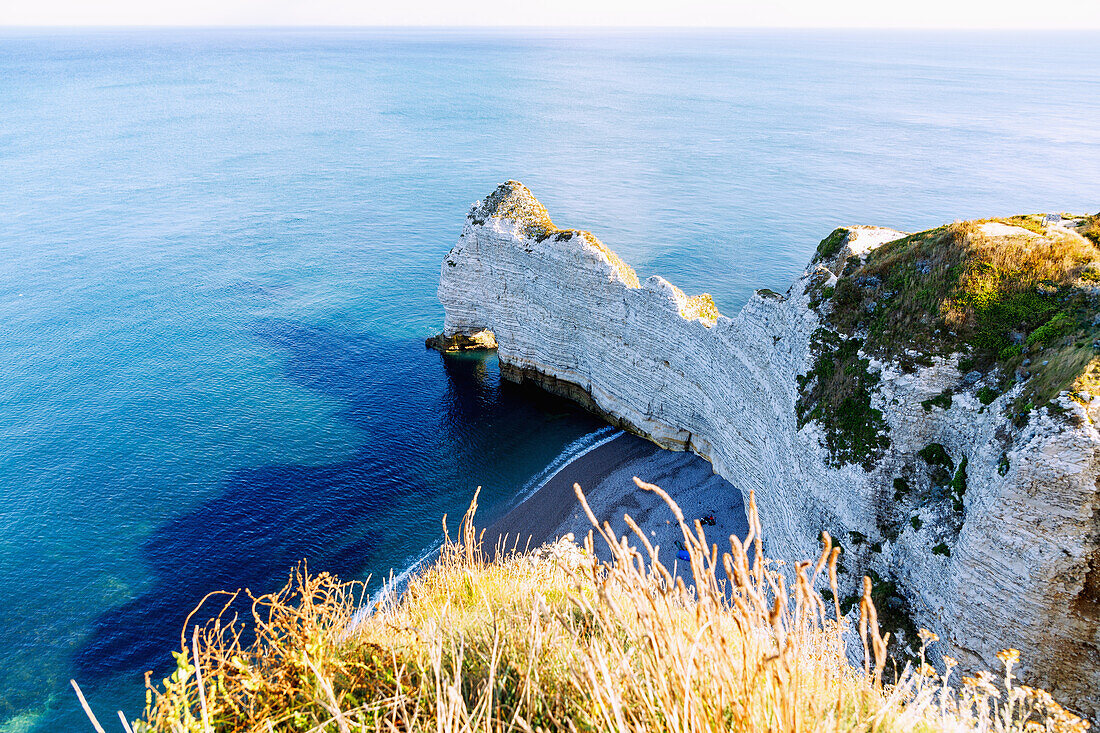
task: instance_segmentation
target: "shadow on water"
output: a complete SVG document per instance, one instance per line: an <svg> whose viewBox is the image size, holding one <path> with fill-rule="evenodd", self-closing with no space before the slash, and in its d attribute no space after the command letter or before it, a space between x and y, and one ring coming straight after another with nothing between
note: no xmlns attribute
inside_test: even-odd
<svg viewBox="0 0 1100 733"><path fill-rule="evenodd" d="M443 358L416 340L394 340L325 328L273 323L258 331L261 339L288 356L286 372L291 380L341 402L339 417L362 431L363 445L350 459L322 465L286 464L257 466L228 474L214 497L157 528L141 547L153 581L147 592L100 616L73 661L78 678L92 682L127 670L162 669L179 640L185 617L208 591L248 588L260 593L281 587L293 565L306 558L311 569L350 578L372 573L378 578L440 536L439 516L446 511L456 518L469 500L464 473L490 472L491 455L502 465L509 460L497 447L508 440L521 452L516 435L535 442L549 420L567 418L575 438L602 423L540 391L500 383L494 358ZM534 472L523 468L493 468L498 500ZM211 603L198 617L205 618L221 607Z"/></svg>

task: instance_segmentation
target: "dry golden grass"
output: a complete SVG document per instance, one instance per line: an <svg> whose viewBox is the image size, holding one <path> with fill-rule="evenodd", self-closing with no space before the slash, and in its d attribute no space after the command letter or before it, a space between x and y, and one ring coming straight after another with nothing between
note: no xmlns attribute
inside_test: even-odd
<svg viewBox="0 0 1100 733"><path fill-rule="evenodd" d="M1091 242L1065 229L1050 227L1038 236L1030 237L1023 236L998 238L975 234L972 230L967 240L969 258L992 266L1001 272L1013 274L1015 286L1022 289L1044 282L1071 282L1079 275L1081 267L1100 258L1100 250ZM1003 220L1007 224L1019 225L1019 221Z"/></svg>
<svg viewBox="0 0 1100 733"><path fill-rule="evenodd" d="M1084 236L1096 245L1100 246L1100 213L1087 218L1084 226L1077 230Z"/></svg>
<svg viewBox="0 0 1100 733"><path fill-rule="evenodd" d="M688 528L679 509L659 488L636 480L640 488L660 493L679 523L689 555L693 588L671 575L636 525L634 538L616 537L606 524L596 532L613 551L611 563L594 561L591 533L584 549L562 542L531 555L486 562L473 524L476 496L457 542L447 541L437 564L412 581L400 600L378 603L369 617L357 618L361 586L298 570L285 590L255 600L252 617L258 635L254 644L241 644L242 623L215 618L182 637L175 674L149 689L146 715L133 724L133 731L437 731L845 731L1084 731L1088 725L1063 710L1045 693L1014 684L1015 651L1004 653L1005 675L963 678L955 690L950 659L942 676L927 665L903 671L894 685L882 684L888 639L880 638L869 590L863 595L858 633L864 647L863 669L847 665L834 603L827 606L813 589L816 579L830 577L835 599L837 550L827 537L819 559L787 568L764 559L755 502L749 501L750 534L744 541L729 537L730 552L719 554L698 525Z"/></svg>
<svg viewBox="0 0 1100 733"><path fill-rule="evenodd" d="M720 314L718 309L712 297L709 293L702 293L702 294L688 298L684 306L680 312L683 317L690 320L699 319L705 322L706 325L711 326L715 324Z"/></svg>

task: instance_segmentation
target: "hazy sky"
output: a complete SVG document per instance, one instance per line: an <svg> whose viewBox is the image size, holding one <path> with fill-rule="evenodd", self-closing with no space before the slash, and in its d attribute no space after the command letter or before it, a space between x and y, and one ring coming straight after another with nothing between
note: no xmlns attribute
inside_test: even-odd
<svg viewBox="0 0 1100 733"><path fill-rule="evenodd" d="M823 0L460 0L0 0L0 25L258 25L603 26L734 26L820 27L1004 28L1100 28L1100 0Z"/></svg>

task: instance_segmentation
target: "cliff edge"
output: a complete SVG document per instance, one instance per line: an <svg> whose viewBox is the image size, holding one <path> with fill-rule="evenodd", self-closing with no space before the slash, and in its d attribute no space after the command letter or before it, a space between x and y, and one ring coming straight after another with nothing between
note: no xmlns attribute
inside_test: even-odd
<svg viewBox="0 0 1100 733"><path fill-rule="evenodd" d="M815 259L785 294L759 290L733 319L720 314L708 295L690 297L659 276L641 282L633 270L589 232L558 228L529 190L511 180L472 208L458 241L442 263L438 294L446 312L441 344L495 340L503 376L560 393L666 448L695 451L744 493L754 489L771 556L798 560L816 554L822 530L843 543L842 609L857 603L862 575L871 575L882 620L902 648L916 643L916 628L925 626L939 635L939 652L956 656L965 670L995 667L997 653L1008 646L1024 650L1022 677L1090 716L1100 715L1100 399L1093 396L1100 374L1098 217L1053 222L1033 217L958 223L914 235L877 227L840 228L820 243Z"/></svg>

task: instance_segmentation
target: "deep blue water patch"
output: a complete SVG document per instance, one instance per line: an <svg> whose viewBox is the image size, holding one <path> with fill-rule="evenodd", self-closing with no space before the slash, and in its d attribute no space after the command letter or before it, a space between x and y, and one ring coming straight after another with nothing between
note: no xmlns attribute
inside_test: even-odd
<svg viewBox="0 0 1100 733"><path fill-rule="evenodd" d="M347 578L363 577L365 570L400 572L415 552L443 534L438 519L449 511L453 532L469 497L456 488L470 483L464 469L479 458L489 464L498 460L492 444L501 432L522 431L524 425L557 419L569 422L575 431L595 430L603 423L539 390L500 381L493 357L477 354L449 357L425 349L422 340L395 340L280 322L265 325L256 335L291 356L285 367L289 379L343 403L337 415L363 431L365 446L349 460L319 465L273 464L232 472L212 499L157 528L142 544L143 562L155 580L144 594L99 616L76 657L77 675L88 681L116 676L119 670L165 669L166 651L177 648L186 616L208 592L247 589L260 593L280 587L293 567L303 560L313 572L326 571ZM484 471L486 510L480 518L486 524L508 506L510 485L498 480L517 473L495 468ZM226 612L248 618L249 599L244 594ZM446 379L442 402L436 383L440 367ZM217 611L222 602L213 601L209 610ZM376 590L384 575L368 586Z"/></svg>

